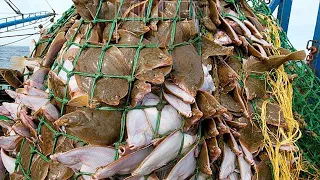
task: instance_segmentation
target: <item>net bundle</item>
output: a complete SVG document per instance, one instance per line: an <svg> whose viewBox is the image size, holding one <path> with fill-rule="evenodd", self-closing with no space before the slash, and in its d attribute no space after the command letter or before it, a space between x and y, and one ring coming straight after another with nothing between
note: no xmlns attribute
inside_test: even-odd
<svg viewBox="0 0 320 180"><path fill-rule="evenodd" d="M222 179L226 178L257 179L295 179L304 175L311 178L316 177L318 162L316 146L318 142L317 133L317 115L319 107L315 99L319 94L314 85L320 81L304 63L290 62L283 67L279 65L269 70L265 70L258 65L252 71L244 71L245 62L253 56L263 61L259 44L263 45L269 59L274 56L290 56L289 52L278 48L283 47L295 51L270 14L269 10L264 2L254 0L246 1L229 0L223 1L135 1L105 1L74 1L75 5L65 12L61 19L41 37L32 54L32 58L42 58L41 67L37 67L24 74L28 80L23 83L36 88L31 91L25 86L13 92L8 91L19 105L19 114L15 119L12 114L4 121L11 125L18 121L25 127L29 128L29 134L15 130L14 148L1 148L8 152L1 152L15 161L15 168L9 171L11 179L100 179L104 178L127 179ZM246 26L263 27L262 41L253 42L242 27L243 21ZM303 157L310 162L308 171L304 174L301 173ZM40 71L43 83L37 84L36 78ZM39 98L38 89L45 90L45 97ZM230 31L229 25L240 38L237 40ZM294 74L298 74L292 86L290 76ZM302 129L302 139L298 122L306 123ZM35 101L29 100L33 93L38 97ZM299 113L300 120L292 114L292 110ZM253 54L252 45L261 54ZM250 89L252 85L261 86L261 89ZM33 102L43 104L35 108ZM243 48L240 42L250 44ZM296 142L302 150L297 149ZM268 42L274 45L268 47ZM52 110L52 104L57 111ZM295 56L290 58L302 59Z"/></svg>

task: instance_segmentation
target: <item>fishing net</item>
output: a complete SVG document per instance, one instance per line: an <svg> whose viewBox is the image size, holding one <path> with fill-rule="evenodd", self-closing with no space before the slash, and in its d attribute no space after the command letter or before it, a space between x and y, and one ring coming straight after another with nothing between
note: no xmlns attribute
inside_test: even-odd
<svg viewBox="0 0 320 180"><path fill-rule="evenodd" d="M71 40L66 42L65 51L67 51L71 46L80 48L79 49L73 61L73 67L75 67L80 56L87 49L97 48L101 53L99 57L97 72L93 73L78 72L74 69L66 69L64 66L65 59L58 60L60 55L50 69L58 74L64 71L67 75L67 79L63 89L63 94L55 93L55 87L49 87L49 98L57 103L60 108L60 115L66 114L67 105L70 101L68 85L71 77L75 75L92 78L93 82L90 92L89 104L93 102L93 98L98 80L102 78L122 79L127 81L129 89L127 97L124 104L117 107L106 106L106 104L97 106L95 110L104 111L116 111L120 113L121 119L121 130L118 136L118 140L114 145L116 151L115 160L119 158L119 146L126 144L124 140L125 133L126 119L128 111L135 109L142 109L156 107L159 111L157 117L156 127L153 134L154 138L162 138L169 134L158 134L160 124L161 110L165 104L162 98L163 86L160 88L159 93L160 100L158 104L145 106L139 105L135 107L130 106L130 95L133 90L133 83L135 80L135 72L137 68L139 56L142 49L159 47L159 44L143 43L144 35L140 35L138 44L117 44L112 42L113 35L115 34L117 25L124 22L137 21L144 23L145 25L151 21L166 20L171 21L170 36L168 47L168 51L170 55L175 48L188 45L193 44L197 47L198 54L201 55L201 48L199 43L201 39L200 34L194 38L181 43L174 43L177 23L185 19L180 18L180 13L181 2L188 6L190 12L187 16L188 19L198 19L199 15L195 14L194 6L193 2L184 2L180 0L175 3L175 14L168 18L160 17L151 17L152 0L148 2L145 18L138 18L122 17L120 9L125 1L121 1L113 19L100 19L98 17L104 1L101 0L96 12L96 17L91 21L87 21L81 18L79 26L75 30ZM74 173L69 169L61 174L65 176L54 174L58 172L50 172L51 167L60 165L52 163L47 155L65 151L65 149L59 148L59 144L66 144L74 142L80 143L82 146L87 145L84 141L77 137L62 132L55 128L53 124L47 120L43 115L39 120L39 124L37 130L37 136L41 137L41 141L35 144L31 144L24 138L21 144L20 152L17 157L15 170L26 179L42 179L41 175L43 171L49 171L47 179L66 179L71 175L74 180L83 175L93 175L86 172ZM101 71L106 51L112 47L123 48L130 48L135 49L135 55L132 64L132 70L129 75L122 76L118 75L106 74ZM49 36L43 35L37 43L33 53L35 57L44 57L46 54L50 45L59 32L63 32L70 27L70 22L75 16L75 7L73 6L63 14L63 16L45 33ZM111 23L110 32L107 40L104 45L96 45L89 42L90 37L94 24ZM77 42L73 42L76 36L84 25L90 26L86 30L84 37L85 41ZM183 142L182 139L178 156L180 159ZM52 149L40 149L44 146L50 147ZM30 74L23 74L29 76Z"/></svg>
<svg viewBox="0 0 320 180"><path fill-rule="evenodd" d="M319 151L316 147L319 142L319 124L320 110L319 97L320 99L319 79L312 71L308 65L303 62L291 61L285 65L285 71L290 75L297 76L292 83L293 94L292 99L292 108L294 112L294 117L300 124L300 128L303 134L297 142L298 146L302 149L303 157L307 162L306 163L307 173L311 173L317 177L319 172L319 167L320 163L319 158ZM253 6L253 10L258 14L259 13L264 14L260 18L268 27L273 26L273 29L271 28L269 36L274 45L283 47L292 51L297 51L290 42L285 32L282 31L276 19L272 17L270 10L265 3L258 1L250 0Z"/></svg>
<svg viewBox="0 0 320 180"><path fill-rule="evenodd" d="M268 90L273 92L274 97L262 102L262 113L258 112L255 105L260 99L255 99L251 103L257 115L252 120L258 122L263 133L273 175L275 179L287 179L299 177L301 168L307 171L305 176L313 178L317 175L320 164L320 150L316 147L319 143L320 127L319 123L320 111L320 81L306 64L302 62L292 61L275 71L263 74L251 74L250 77L256 78L266 81ZM141 21L145 25L151 21L164 20L163 18L151 17L152 0L147 3L145 18L125 18L121 16L121 10L116 11L114 19L99 19L99 13L105 1L101 1L96 11L96 15L92 21L81 19L79 24L70 40L66 42L64 48L67 52L69 48L79 47L77 54L72 62L72 69L67 69L63 66L67 59L58 56L51 69L58 74L64 72L67 78L61 93L56 93L54 89L49 86L49 97L59 107L61 116L69 111L67 106L71 99L68 86L71 78L75 75L92 79L93 84L90 90L89 104L95 106L94 97L97 82L102 78L121 79L128 82L128 95L132 92L141 49L159 47L159 44L145 43L143 34L139 37L140 41L135 44L114 44L112 39L119 23L130 21ZM32 145L26 138L22 140L19 153L16 158L15 175L18 180L22 174L24 179L42 179L41 175L46 173L37 172L49 171L47 179L62 179L71 178L76 179L83 175L92 175L86 172L75 173L69 168L63 173L64 177L59 177L53 169L61 164L52 162L48 156L55 153L66 151L74 147L65 147L60 144L72 144L76 143L83 147L86 143L79 138L62 132L43 116L38 118L39 122L36 133L41 140ZM283 140L293 144L297 143L303 154L303 159L307 161L307 170L302 166L299 153L279 153L279 147L273 147L269 137L272 133L265 124L266 106L273 101L278 102L283 110L290 128L289 132L283 134L288 138ZM284 32L279 27L277 22L272 16L270 10L264 1L256 0L247 1L263 25L267 27L266 36L268 41L273 43L274 47L281 47L295 51ZM104 104L96 106L96 110L105 111L119 112L121 117L120 133L114 146L117 150L114 158L118 160L119 156L118 148L124 145L127 112L134 109L143 109L155 107L159 109L156 126L153 136L159 138L167 136L158 134L161 117L161 110L165 105L162 94L164 86L158 90L160 99L158 105L144 106L139 105L133 108L130 104L130 96L127 97L121 106L113 107ZM105 54L111 47L124 48L135 48L135 53L130 74L126 76L101 73ZM63 14L61 18L46 33L36 44L34 52L36 57L44 57L57 34L70 28L76 14L76 10L74 6ZM183 20L178 17L180 7L184 1L178 0L175 8L175 14L171 17L166 19L172 21L171 33L167 52L172 53L175 48L192 44L197 48L197 52L201 56L201 38L200 33L192 39L178 44L174 44L177 23ZM81 55L89 48L99 49L100 53L96 73L77 72L75 68ZM100 23L110 23L110 32L104 45L93 44L89 40L94 27ZM196 11L193 1L187 1L190 7L188 19L196 19L200 23L201 11ZM237 8L240 1L234 0L225 1L233 4L241 20L245 19L244 14ZM83 26L88 26L82 42L75 42L76 35L82 30ZM291 85L287 76L284 71L291 75L297 74ZM293 160L298 158L294 164L295 167L288 167L287 160ZM210 36L205 28L200 24L201 32ZM198 130L199 137L201 137L201 124ZM199 173L199 167L197 163L196 178ZM182 139L179 152L180 157L183 141ZM125 1L120 1L119 10ZM241 58L241 51L237 50L239 58ZM239 85L243 84L242 79L239 79ZM299 128L303 132L300 138ZM31 76L27 72L24 76ZM183 118L182 124L186 123ZM295 112L293 117L292 110ZM221 14L225 16L229 14ZM200 143L200 139L196 140Z"/></svg>

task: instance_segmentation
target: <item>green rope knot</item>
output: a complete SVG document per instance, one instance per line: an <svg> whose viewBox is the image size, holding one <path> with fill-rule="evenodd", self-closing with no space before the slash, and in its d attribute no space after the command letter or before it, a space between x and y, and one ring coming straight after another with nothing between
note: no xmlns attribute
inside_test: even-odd
<svg viewBox="0 0 320 180"><path fill-rule="evenodd" d="M69 99L65 98L63 98L62 101L63 104L67 104L69 101Z"/></svg>
<svg viewBox="0 0 320 180"><path fill-rule="evenodd" d="M134 77L136 76L127 76L126 78L129 83L130 83L134 82L136 78Z"/></svg>
<svg viewBox="0 0 320 180"><path fill-rule="evenodd" d="M68 83L69 81L69 80L75 73L72 71L68 71L67 73Z"/></svg>

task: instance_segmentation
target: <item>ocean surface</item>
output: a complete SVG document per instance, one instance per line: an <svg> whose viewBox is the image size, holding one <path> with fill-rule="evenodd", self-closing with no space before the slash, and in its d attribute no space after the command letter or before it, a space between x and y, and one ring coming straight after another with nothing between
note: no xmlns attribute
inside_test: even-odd
<svg viewBox="0 0 320 180"><path fill-rule="evenodd" d="M29 51L29 47L27 46L3 46L1 47L0 48L0 68L9 68L11 64L10 61L11 57L14 56L28 56L30 52Z"/></svg>

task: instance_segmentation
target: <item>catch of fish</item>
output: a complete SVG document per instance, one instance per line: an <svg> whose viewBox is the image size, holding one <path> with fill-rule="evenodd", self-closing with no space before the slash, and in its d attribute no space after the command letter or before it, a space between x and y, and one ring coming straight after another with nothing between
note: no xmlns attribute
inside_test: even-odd
<svg viewBox="0 0 320 180"><path fill-rule="evenodd" d="M132 180L149 179L241 179L271 179L272 174L267 162L268 157L264 149L264 140L258 123L252 121L255 111L249 101L258 98L269 98L270 94L267 90L265 81L249 75L254 74L258 76L277 68L289 60L304 60L306 55L304 51L291 52L285 49L278 49L280 54L272 54L273 45L267 41L263 33L266 29L244 0L234 3L222 0L183 1L179 0L147 0L143 1L111 0L106 1L92 0L73 0L76 11L70 17L65 24L54 33L44 33L39 40L47 43L38 43L30 57L14 58L13 69L1 70L2 77L15 89L5 91L15 101L4 103L0 107L0 114L9 120L0 121L4 134L0 139L1 154L0 169L0 177L4 178L7 170L11 179L119 179ZM270 127L286 129L287 125L279 104L275 102L267 105L266 120ZM279 148L285 151L294 150L284 144ZM257 112L261 111L262 104L257 103Z"/></svg>

